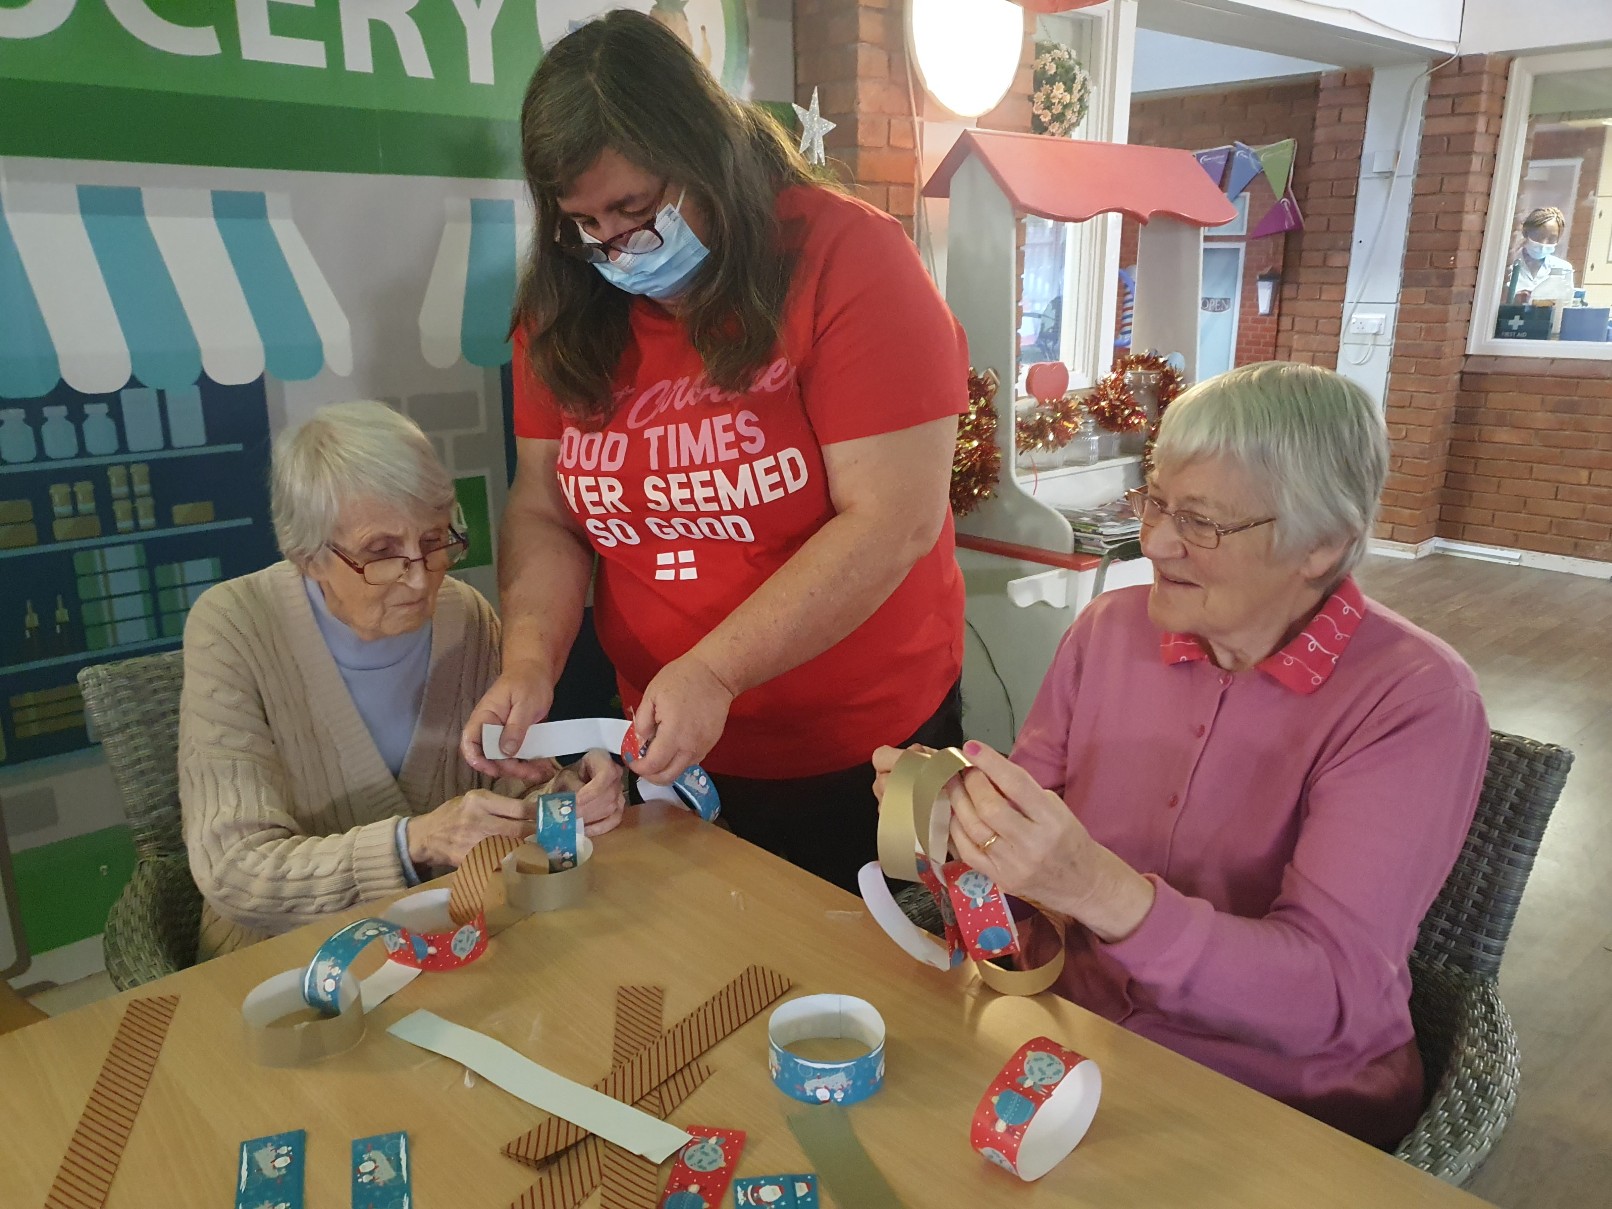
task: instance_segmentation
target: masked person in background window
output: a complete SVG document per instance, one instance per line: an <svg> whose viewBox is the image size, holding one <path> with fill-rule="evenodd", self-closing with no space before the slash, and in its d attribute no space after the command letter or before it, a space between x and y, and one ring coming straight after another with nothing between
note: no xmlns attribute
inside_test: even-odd
<svg viewBox="0 0 1612 1209"><path fill-rule="evenodd" d="M647 749L633 769L651 782L666 783L697 762L710 773L734 833L846 889L877 850L871 752L882 744L959 742L963 599L948 498L958 416L966 407L967 354L961 333L898 220L818 182L779 126L763 112L735 101L672 33L643 14L619 9L563 38L547 52L525 95L521 120L523 161L537 216L532 251L515 305L513 410L519 461L499 544L503 671L471 716L462 741L467 762L486 775L505 771L480 750L483 723L503 726L505 758L545 715L580 622L591 576L598 633Z"/></svg>
<svg viewBox="0 0 1612 1209"><path fill-rule="evenodd" d="M1554 254L1565 227L1565 215L1557 207L1539 207L1530 212L1524 220L1522 249L1508 271L1506 301L1518 304L1551 300L1564 302L1572 298L1574 287L1574 271L1571 263Z"/></svg>

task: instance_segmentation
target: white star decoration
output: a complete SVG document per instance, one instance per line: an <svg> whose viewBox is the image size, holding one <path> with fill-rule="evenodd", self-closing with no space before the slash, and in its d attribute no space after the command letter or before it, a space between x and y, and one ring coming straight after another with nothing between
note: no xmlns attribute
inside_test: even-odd
<svg viewBox="0 0 1612 1209"><path fill-rule="evenodd" d="M820 116L818 90L814 88L809 109L793 103L794 109L802 125L802 132L798 150L812 163L820 165L825 163L825 154L823 146L823 138L836 127L836 123L825 120Z"/></svg>

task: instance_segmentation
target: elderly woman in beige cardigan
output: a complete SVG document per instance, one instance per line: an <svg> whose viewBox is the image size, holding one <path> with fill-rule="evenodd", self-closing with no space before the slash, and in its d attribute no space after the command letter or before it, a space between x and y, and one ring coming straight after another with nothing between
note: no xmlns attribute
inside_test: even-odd
<svg viewBox="0 0 1612 1209"><path fill-rule="evenodd" d="M625 802L620 769L605 752L591 752L568 770L541 761L520 768L527 783L490 783L459 759L457 740L464 719L499 674L500 625L486 599L445 572L466 552L466 536L455 527L454 486L420 428L379 402L331 404L278 442L273 457L272 522L285 561L209 589L194 606L186 624L180 726L180 791L192 873L205 898L200 955L205 958L417 883L432 870L455 866L476 843L489 835L530 836L536 804L513 795L533 786L575 790L590 835L617 824Z"/></svg>

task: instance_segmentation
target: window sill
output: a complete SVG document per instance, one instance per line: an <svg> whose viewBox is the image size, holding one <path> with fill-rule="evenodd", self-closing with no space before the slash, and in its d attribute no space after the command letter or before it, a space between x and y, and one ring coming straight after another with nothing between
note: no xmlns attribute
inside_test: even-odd
<svg viewBox="0 0 1612 1209"><path fill-rule="evenodd" d="M1470 340L1467 351L1469 355L1502 358L1517 358L1558 361L1606 362L1612 361L1612 342L1595 342L1544 340L1509 340L1489 338Z"/></svg>

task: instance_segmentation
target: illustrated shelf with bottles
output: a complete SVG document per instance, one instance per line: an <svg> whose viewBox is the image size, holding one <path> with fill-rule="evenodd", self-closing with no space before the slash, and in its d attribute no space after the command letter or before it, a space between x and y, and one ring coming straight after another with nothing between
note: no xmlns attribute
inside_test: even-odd
<svg viewBox="0 0 1612 1209"><path fill-rule="evenodd" d="M10 765L88 745L76 674L82 665L177 647L188 609L209 585L265 566L276 557L268 520L267 471L269 432L263 383L226 387L204 380L195 387L160 392L135 385L109 396L80 395L64 385L40 400L0 401L0 764Z"/></svg>

